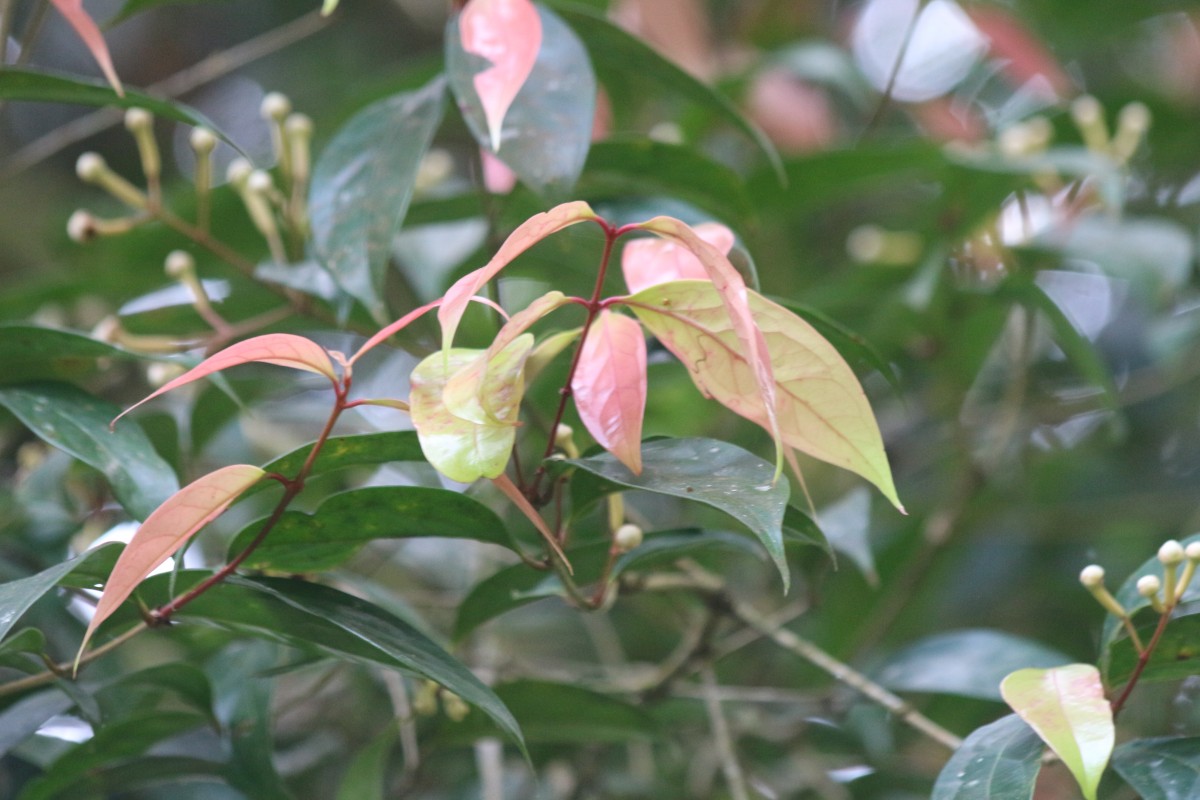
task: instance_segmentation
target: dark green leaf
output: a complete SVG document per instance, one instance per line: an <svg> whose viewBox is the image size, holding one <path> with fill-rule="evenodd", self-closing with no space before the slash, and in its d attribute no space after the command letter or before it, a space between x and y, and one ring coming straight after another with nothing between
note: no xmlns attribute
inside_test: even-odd
<svg viewBox="0 0 1200 800"><path fill-rule="evenodd" d="M6 583L0 585L0 638L4 637L22 615L39 599L56 586L67 576L95 555L102 553L107 554L117 548L106 545L83 553L31 576Z"/></svg>
<svg viewBox="0 0 1200 800"><path fill-rule="evenodd" d="M230 0L126 0L119 12L105 23L105 27L112 27L135 15L154 8L171 5L206 3L226 3Z"/></svg>
<svg viewBox="0 0 1200 800"><path fill-rule="evenodd" d="M381 734L377 736L351 761L339 786L336 800L385 800L385 780L391 760L391 752L396 741L398 729L395 725L389 725Z"/></svg>
<svg viewBox="0 0 1200 800"><path fill-rule="evenodd" d="M173 798L180 798L179 786L192 784L198 780L208 779L209 785L225 784L226 765L219 762L185 756L163 755L150 755L119 759L92 767L87 773L75 776L71 784L60 788L54 798L131 797L135 791L160 787L172 787ZM203 795L188 795L188 797L199 797Z"/></svg>
<svg viewBox="0 0 1200 800"><path fill-rule="evenodd" d="M1200 795L1200 737L1165 737L1130 741L1116 748L1112 757L1112 765L1120 776L1145 800L1192 800Z"/></svg>
<svg viewBox="0 0 1200 800"><path fill-rule="evenodd" d="M714 439L669 439L647 442L642 446L643 469L641 475L635 475L608 452L567 462L617 485L704 503L723 511L744 524L758 537L777 566L786 587L789 583L788 570L783 550L783 521L790 489L786 479L773 482L774 470L771 464L734 445L715 440Z"/></svg>
<svg viewBox="0 0 1200 800"><path fill-rule="evenodd" d="M1141 682L1184 679L1200 672L1200 602L1194 602L1179 605L1163 633L1140 677ZM1136 666L1140 656L1127 638L1118 640L1108 651L1105 676L1107 683L1115 687L1126 683ZM1148 642L1153 635L1158 623L1158 616L1147 616L1135 625L1142 642Z"/></svg>
<svg viewBox="0 0 1200 800"><path fill-rule="evenodd" d="M207 676L200 668L184 662L171 662L129 672L120 676L117 680L104 686L96 692L102 702L107 699L127 703L130 694L139 695L145 692L169 692L202 714L212 717L213 709L213 691Z"/></svg>
<svg viewBox="0 0 1200 800"><path fill-rule="evenodd" d="M917 641L889 657L872 675L878 682L892 690L950 694L1002 701L998 685L1011 672L1027 667L1048 668L1072 663L1073 659L1033 641L997 631L978 629L936 634Z"/></svg>
<svg viewBox="0 0 1200 800"><path fill-rule="evenodd" d="M0 756L7 754L11 749L33 734L49 719L65 712L75 704L70 697L58 689L50 689L21 699L12 705L0 712Z"/></svg>
<svg viewBox="0 0 1200 800"><path fill-rule="evenodd" d="M1013 714L973 731L944 766L934 786L932 800L1028 800L1032 798L1044 748L1041 738L1019 717Z"/></svg>
<svg viewBox="0 0 1200 800"><path fill-rule="evenodd" d="M24 628L0 643L0 666L30 673L40 672L46 668L40 656L46 651L45 635L37 628Z"/></svg>
<svg viewBox="0 0 1200 800"><path fill-rule="evenodd" d="M83 379L105 367L102 359L136 360L141 356L79 333L63 330L26 325L0 325L0 364L4 365L0 380L0 385L23 383L40 379Z"/></svg>
<svg viewBox="0 0 1200 800"><path fill-rule="evenodd" d="M445 82L440 77L418 91L398 94L373 104L356 114L335 136L316 161L310 195L310 212L315 254L347 293L360 300L378 322L385 322L388 314L381 296L392 239L403 221L414 190L418 168L441 122L444 110Z"/></svg>
<svg viewBox="0 0 1200 800"><path fill-rule="evenodd" d="M725 97L663 57L642 41L608 21L601 13L569 3L553 2L554 7L583 41L601 78L607 80L609 75L623 76L634 75L655 81L673 96L688 100L739 130L758 148L776 172L777 182L782 171L779 154L764 133L750 121Z"/></svg>
<svg viewBox="0 0 1200 800"><path fill-rule="evenodd" d="M840 499L822 509L819 515L822 530L833 549L849 557L873 586L879 581L869 535L870 527L871 495L865 487L856 487L848 492Z"/></svg>
<svg viewBox="0 0 1200 800"><path fill-rule="evenodd" d="M310 476L314 477L343 469L361 466L375 466L396 461L424 461L416 433L412 431L391 431L329 438L314 462ZM307 444L263 466L264 471L289 476L296 475L311 450L312 444ZM261 488L266 488L267 484L261 487L256 486L245 494L251 494Z"/></svg>
<svg viewBox="0 0 1200 800"><path fill-rule="evenodd" d="M833 550L824 533L808 515L788 504L784 514L783 527L786 542L816 546L832 556Z"/></svg>
<svg viewBox="0 0 1200 800"><path fill-rule="evenodd" d="M332 568L354 555L364 545L371 540L428 537L472 539L512 548L513 543L502 521L492 510L462 493L441 489L405 486L375 486L337 494L325 500L314 514L292 511L286 512L263 542L244 563L248 568L297 573L316 572ZM265 520L259 520L249 525L232 540L229 549L230 558L241 552L259 532Z"/></svg>
<svg viewBox="0 0 1200 800"><path fill-rule="evenodd" d="M43 440L102 472L108 480L116 497L135 519L143 520L164 501L180 488L169 464L159 456L137 423L127 420L111 431L108 424L121 412L119 408L96 398L69 384L42 382L24 385L0 388L0 403Z"/></svg>
<svg viewBox="0 0 1200 800"><path fill-rule="evenodd" d="M641 709L615 698L573 685L534 680L522 680L496 686L495 692L519 721L527 742L548 744L569 743L584 744L625 742L635 738L646 738L658 735L657 724L651 716ZM448 724L439 734L439 738L451 743L468 743L497 733L495 726L479 714L471 714L462 722Z"/></svg>
<svg viewBox="0 0 1200 800"><path fill-rule="evenodd" d="M573 30L555 14L543 7L538 7L542 28L542 40L534 67L505 115L498 156L529 188L556 200L565 199L579 177L588 154L596 102L596 83L587 52ZM447 76L465 119L481 147L491 150L487 123L473 81L475 74L487 66L486 61L463 50L456 15L447 22L445 37Z"/></svg>

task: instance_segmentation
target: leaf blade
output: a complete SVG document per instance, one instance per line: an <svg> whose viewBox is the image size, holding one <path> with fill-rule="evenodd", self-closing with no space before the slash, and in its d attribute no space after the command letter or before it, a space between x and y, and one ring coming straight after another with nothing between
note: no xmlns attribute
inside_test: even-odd
<svg viewBox="0 0 1200 800"><path fill-rule="evenodd" d="M572 382L572 392L580 418L595 440L637 475L642 469L641 449L642 429L647 396L646 345L640 326L631 318L605 309L597 316L584 341Z"/></svg>
<svg viewBox="0 0 1200 800"><path fill-rule="evenodd" d="M1012 714L982 727L971 733L942 769L933 788L932 800L1028 800L1032 798L1041 764L1042 742L1036 734L1019 716Z"/></svg>
<svg viewBox="0 0 1200 800"><path fill-rule="evenodd" d="M530 0L471 0L459 16L457 22L463 50L488 62L488 66L472 75L472 84L482 105L492 150L499 151L501 146L501 131L506 113L534 67L542 41L542 24L536 8Z"/></svg>

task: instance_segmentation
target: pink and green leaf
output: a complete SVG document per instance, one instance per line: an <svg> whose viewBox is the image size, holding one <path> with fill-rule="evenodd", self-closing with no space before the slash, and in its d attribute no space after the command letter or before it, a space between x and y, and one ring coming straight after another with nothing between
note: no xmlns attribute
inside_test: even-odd
<svg viewBox="0 0 1200 800"><path fill-rule="evenodd" d="M493 483L531 522L550 548L562 561L569 573L573 574L573 569L555 536L545 521L521 491L506 474L501 474L492 479Z"/></svg>
<svg viewBox="0 0 1200 800"><path fill-rule="evenodd" d="M266 474L260 467L247 465L231 465L204 476L179 490L148 516L128 543L111 572L79 650L81 656L94 631L130 596L139 584L192 536L220 514L237 498Z"/></svg>
<svg viewBox="0 0 1200 800"><path fill-rule="evenodd" d="M487 264L458 280L444 295L438 317L443 337L442 350L448 350L451 346L459 323L468 303L475 294L507 265L536 243L558 231L580 222L596 219L596 215L587 203L579 201L562 204L548 211L537 214L522 223L506 240L492 259Z"/></svg>
<svg viewBox="0 0 1200 800"><path fill-rule="evenodd" d="M520 404L524 391L523 367L535 340L531 334L522 334L488 362L483 387L488 397L492 418L478 422L458 416L447 407L443 394L448 380L458 372L475 364L486 351L458 348L432 354L415 367L411 377L410 413L425 457L439 472L454 480L467 484L481 477L496 478L502 474L508 462L515 439Z"/></svg>
<svg viewBox="0 0 1200 800"><path fill-rule="evenodd" d="M337 376L328 353L313 341L300 336L279 333L259 336L237 343L213 355L182 375L167 383L145 398L127 409L114 419L113 423L143 404L158 396L177 388L231 367L254 362L273 364L311 372L325 376L336 385Z"/></svg>
<svg viewBox="0 0 1200 800"><path fill-rule="evenodd" d="M114 68L109 50L101 32L93 19L84 9L82 0L52 0L53 4L69 23L95 59L108 81L119 95L124 95L124 90Z"/></svg>
<svg viewBox="0 0 1200 800"><path fill-rule="evenodd" d="M1049 669L1024 669L1011 673L1001 683L1001 692L1005 700L1061 759L1075 777L1088 800L1096 800L1098 786L1113 750L1115 733L1110 704L1105 697L1099 671L1090 664L1073 664Z"/></svg>
<svg viewBox="0 0 1200 800"><path fill-rule="evenodd" d="M622 270L626 285L631 293L636 293L657 284L671 281L695 279L706 279L710 276L699 258L680 242L667 239L641 238L626 243L622 252ZM696 225L693 229L699 237L725 255L729 253L735 242L734 233L726 226L712 222Z"/></svg>
<svg viewBox="0 0 1200 800"><path fill-rule="evenodd" d="M679 244L696 256L719 297L750 373L764 413L764 427L771 435L776 445L776 478L783 471L783 440L776 409L775 380L765 340L749 308L748 289L744 280L722 252L700 236L694 229L676 218L660 216L640 224L639 228L650 231Z"/></svg>
<svg viewBox="0 0 1200 800"><path fill-rule="evenodd" d="M470 0L458 19L463 50L488 61L490 65L474 75L473 83L486 117L492 150L497 152L501 146L501 133L505 115L533 68L541 45L542 29L540 17L534 4L528 0Z"/></svg>
<svg viewBox="0 0 1200 800"><path fill-rule="evenodd" d="M585 339L571 386L577 410L584 425L596 441L637 475L642 471L641 446L643 420L647 396L646 347L644 335L639 324L631 318L605 309L596 317Z"/></svg>
<svg viewBox="0 0 1200 800"><path fill-rule="evenodd" d="M854 472L875 484L891 502L901 509L877 422L856 376L837 351L811 325L783 307L747 289L747 305L766 344L762 351L770 359L779 433L785 444L819 459ZM686 365L699 390L769 431L769 420L755 374L729 316L723 299L709 281L681 281L656 285L628 298L628 303L646 328Z"/></svg>
<svg viewBox="0 0 1200 800"><path fill-rule="evenodd" d="M367 352L379 344L402 330L426 312L439 305L443 302L439 299L411 311L399 319L384 327L365 342L351 358L350 363L352 364Z"/></svg>

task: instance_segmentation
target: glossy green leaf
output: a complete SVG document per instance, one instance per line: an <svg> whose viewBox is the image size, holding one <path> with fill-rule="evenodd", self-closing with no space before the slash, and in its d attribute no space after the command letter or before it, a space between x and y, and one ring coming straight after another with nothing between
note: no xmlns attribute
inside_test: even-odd
<svg viewBox="0 0 1200 800"><path fill-rule="evenodd" d="M371 105L358 113L338 132L316 161L309 199L314 250L319 260L332 274L345 291L359 300L380 324L388 320L382 294L392 240L404 218L415 187L418 168L440 124L444 111L445 83L440 77L418 91L398 94Z"/></svg>
<svg viewBox="0 0 1200 800"><path fill-rule="evenodd" d="M228 766L218 761L175 755L146 755L116 758L94 766L83 774L76 774L71 782L65 785L55 784L53 798L114 797L135 796L134 792L161 790L165 786L188 785L203 781L210 785L227 783Z"/></svg>
<svg viewBox="0 0 1200 800"><path fill-rule="evenodd" d="M762 543L778 569L786 588L789 584L789 573L783 550L783 519L790 491L789 484L784 479L773 483L774 469L771 464L732 444L709 439L669 439L642 443L643 470L637 476L610 454L606 453L567 462L616 484L702 503L723 511L748 527Z"/></svg>
<svg viewBox="0 0 1200 800"><path fill-rule="evenodd" d="M596 83L587 52L573 30L554 13L543 7L537 7L543 33L537 59L523 86L504 115L496 154L525 184L539 193L554 198L560 198L569 193L583 169L591 137L596 99ZM474 83L481 59L468 53L463 48L456 16L448 22L445 37L447 76L465 119L481 147L495 149L486 116Z"/></svg>
<svg viewBox="0 0 1200 800"><path fill-rule="evenodd" d="M149 693L157 695L169 694L174 700L184 702L194 710L211 718L213 714L214 696L211 684L205 672L196 666L182 661L165 663L127 672L111 682L104 685L95 693L109 715L113 706L136 702Z"/></svg>
<svg viewBox="0 0 1200 800"><path fill-rule="evenodd" d="M38 628L24 628L0 642L0 666L31 672L40 672L45 668L40 656L46 651L45 635ZM0 584L0 590L3 590L4 584Z"/></svg>
<svg viewBox="0 0 1200 800"><path fill-rule="evenodd" d="M0 362L4 367L0 374L0 385L23 383L41 379L64 380L79 380L107 368L106 359L129 361L144 357L77 332L27 325L0 325Z"/></svg>
<svg viewBox="0 0 1200 800"><path fill-rule="evenodd" d="M326 440L313 464L309 476L314 477L356 467L373 467L393 462L424 461L416 431L385 431L381 432L332 437ZM312 443L302 446L270 462L262 467L265 472L278 474L290 477L296 475L311 451ZM249 495L266 488L268 484L252 488L245 494Z"/></svg>
<svg viewBox="0 0 1200 800"><path fill-rule="evenodd" d="M1139 682L1180 680L1196 674L1200 666L1200 603L1191 602L1179 606L1159 639L1154 651L1139 677ZM1117 641L1109 651L1104 674L1110 686L1120 687L1130 678L1139 661L1139 655L1129 639L1125 638ZM1144 615L1135 626L1143 643L1149 641L1158 625L1158 616Z"/></svg>
<svg viewBox="0 0 1200 800"><path fill-rule="evenodd" d="M64 713L74 705L74 701L58 687L35 693L20 699L0 712L0 756L5 755L27 738L32 735L47 721L57 715Z"/></svg>
<svg viewBox="0 0 1200 800"><path fill-rule="evenodd" d="M377 486L362 488L334 495L325 500L313 515L291 510L284 514L264 541L243 564L248 568L294 573L308 573L331 569L354 555L367 543L374 540L425 537L472 539L511 548L512 541L503 523L495 513L479 502L461 493L440 489L405 486ZM229 547L229 559L241 552L259 532L265 519L247 525L232 541Z"/></svg>
<svg viewBox="0 0 1200 800"><path fill-rule="evenodd" d="M849 558L872 586L877 585L879 580L870 536L871 508L871 493L864 487L858 485L837 500L821 509L819 513L821 528L828 540L831 548Z"/></svg>
<svg viewBox="0 0 1200 800"><path fill-rule="evenodd" d="M657 83L672 96L685 99L741 132L761 153L775 171L777 181L781 172L780 157L774 146L762 131L742 114L730 100L711 87L700 81L661 55L643 41L610 22L602 13L576 5L555 2L554 7L584 42L599 75L606 82L614 76L619 80L631 75Z"/></svg>
<svg viewBox="0 0 1200 800"><path fill-rule="evenodd" d="M1200 795L1200 737L1163 737L1129 741L1116 748L1112 758L1112 765L1119 775L1145 800L1192 800Z"/></svg>
<svg viewBox="0 0 1200 800"><path fill-rule="evenodd" d="M789 504L785 510L783 524L785 542L815 546L820 548L828 554L833 556L833 549L824 532L809 515Z"/></svg>
<svg viewBox="0 0 1200 800"><path fill-rule="evenodd" d="M66 578L69 574L83 566L89 559L101 554L109 554L122 548L106 545L83 553L31 576L0 584L0 639L6 636L19 619L32 605Z"/></svg>
<svg viewBox="0 0 1200 800"><path fill-rule="evenodd" d="M109 423L121 410L69 384L39 382L30 384L0 388L0 403L43 440L102 472L108 480L116 497L135 519L144 519L179 488L173 470L157 453L140 427L128 423L115 430L109 430Z"/></svg>
<svg viewBox="0 0 1200 800"><path fill-rule="evenodd" d="M970 734L942 769L933 788L932 800L1031 800L1040 768L1044 745L1035 732L1015 713L979 728Z"/></svg>
<svg viewBox="0 0 1200 800"><path fill-rule="evenodd" d="M1017 713L1055 752L1075 777L1087 800L1095 800L1099 783L1113 750L1115 735L1111 707L1105 696L1098 669L1089 664L1073 664L1049 669L1021 669L1009 675L1001 684L1002 697Z"/></svg>
<svg viewBox="0 0 1200 800"><path fill-rule="evenodd" d="M1028 639L992 630L977 629L934 634L903 648L889 657L873 674L874 679L892 690L951 694L1000 701L1000 683L1010 672L1029 667L1046 668L1070 664L1070 657Z"/></svg>
<svg viewBox="0 0 1200 800"><path fill-rule="evenodd" d="M615 698L576 685L537 680L521 680L495 686L496 693L517 719L528 742L540 744L573 744L618 743L655 737L659 732L657 722L646 711ZM439 734L438 739L449 743L466 743L497 734L495 725L481 715L473 714L461 722L446 726Z"/></svg>

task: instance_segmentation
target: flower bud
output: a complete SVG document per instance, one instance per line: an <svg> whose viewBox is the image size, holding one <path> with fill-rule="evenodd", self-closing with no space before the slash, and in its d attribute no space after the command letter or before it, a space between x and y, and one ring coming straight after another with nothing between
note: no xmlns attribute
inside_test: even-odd
<svg viewBox="0 0 1200 800"><path fill-rule="evenodd" d="M1118 116L1117 130L1112 143L1112 150L1114 158L1121 163L1128 161L1133 155L1141 144L1150 126L1151 117L1149 109L1142 103L1134 102L1123 107Z"/></svg>
<svg viewBox="0 0 1200 800"><path fill-rule="evenodd" d="M141 108L131 108L126 111L124 118L124 122L126 129L135 134L142 131L150 129L153 123L153 117L148 110Z"/></svg>
<svg viewBox="0 0 1200 800"><path fill-rule="evenodd" d="M231 161L228 166L226 172L226 178L228 182L238 188L242 186L254 170L252 164L244 158L239 157Z"/></svg>
<svg viewBox="0 0 1200 800"><path fill-rule="evenodd" d="M165 260L164 269L167 276L177 280L183 280L194 275L195 267L195 261L191 254L181 250L174 250L168 254Z"/></svg>
<svg viewBox="0 0 1200 800"><path fill-rule="evenodd" d="M147 381L151 387L160 387L172 380L182 375L186 370L182 365L171 362L155 361L150 364L146 370Z"/></svg>
<svg viewBox="0 0 1200 800"><path fill-rule="evenodd" d="M413 696L412 706L416 714L423 716L432 716L438 712L438 685L431 681L423 681Z"/></svg>
<svg viewBox="0 0 1200 800"><path fill-rule="evenodd" d="M1156 597L1161 588L1161 581L1156 575L1147 575L1142 577L1137 581L1136 586L1138 593L1143 597L1148 598L1152 598Z"/></svg>
<svg viewBox="0 0 1200 800"><path fill-rule="evenodd" d="M617 550L622 553L626 553L636 548L642 544L644 537L644 533L640 527L631 523L627 523L620 526L616 531L613 538L614 544Z"/></svg>
<svg viewBox="0 0 1200 800"><path fill-rule="evenodd" d="M77 159L76 172L79 178L85 182L99 186L111 195L132 207L140 209L146 208L147 202L145 194L110 169L102 156L93 152L86 152Z"/></svg>
<svg viewBox="0 0 1200 800"><path fill-rule="evenodd" d="M106 160L100 154L93 152L85 152L78 157L76 164L76 172L80 180L89 183L96 183L107 170Z"/></svg>
<svg viewBox="0 0 1200 800"><path fill-rule="evenodd" d="M246 184L248 190L260 194L267 195L275 188L270 175L264 170L258 170L253 170L248 176Z"/></svg>
<svg viewBox="0 0 1200 800"><path fill-rule="evenodd" d="M1076 124L1086 147L1090 150L1097 153L1104 153L1108 151L1110 142L1102 106L1096 98L1090 95L1082 95L1073 101L1070 108L1072 117Z"/></svg>
<svg viewBox="0 0 1200 800"><path fill-rule="evenodd" d="M86 243L92 241L98 236L95 216L84 210L77 210L70 217L67 224L67 231L69 238L78 243Z"/></svg>
<svg viewBox="0 0 1200 800"><path fill-rule="evenodd" d="M196 153L209 153L213 151L217 143L217 139L214 133L206 127L196 127L192 131L189 137L189 144Z"/></svg>
<svg viewBox="0 0 1200 800"><path fill-rule="evenodd" d="M1105 574L1103 567L1093 564L1086 567L1081 571L1079 579L1081 584L1089 589L1101 586L1103 585Z"/></svg>
<svg viewBox="0 0 1200 800"><path fill-rule="evenodd" d="M1185 549L1185 555L1189 560L1196 561L1200 561L1200 541L1189 543Z"/></svg>
<svg viewBox="0 0 1200 800"><path fill-rule="evenodd" d="M1159 561L1165 565L1175 565L1181 563L1185 557L1185 553L1181 544L1175 540L1169 540L1160 547L1157 556Z"/></svg>
<svg viewBox="0 0 1200 800"><path fill-rule="evenodd" d="M264 96L260 108L260 112L263 118L282 122L285 117L291 112L292 108L291 102L287 96L279 92L270 92Z"/></svg>
<svg viewBox="0 0 1200 800"><path fill-rule="evenodd" d="M448 718L455 722L460 722L467 717L470 712L470 706L456 694L448 691L443 691L442 696L442 706Z"/></svg>

